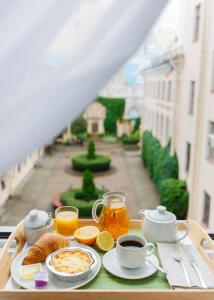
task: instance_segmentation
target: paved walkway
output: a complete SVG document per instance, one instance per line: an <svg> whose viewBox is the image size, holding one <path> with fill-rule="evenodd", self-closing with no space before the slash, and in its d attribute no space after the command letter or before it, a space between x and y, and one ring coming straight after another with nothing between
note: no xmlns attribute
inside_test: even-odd
<svg viewBox="0 0 214 300"><path fill-rule="evenodd" d="M64 191L70 186L81 186L81 177L68 174L63 170L70 164L70 157L77 154L83 153L86 151L85 147L75 146L71 147L57 146L52 156L45 156L37 167L33 169L30 173L17 188L13 196L9 199L4 207L0 209L0 225L16 225L27 213L30 209L34 208L50 210L51 205L51 201L56 194ZM158 195L152 182L147 172L144 168L137 152L124 152L121 146L106 144L102 142L97 142L97 152L112 156L112 164L116 169L115 174L104 176L98 176L95 180L98 187L104 186L109 190L121 190L128 193L128 198L127 205L131 218L138 218L138 210L141 208L154 208L158 203Z"/></svg>

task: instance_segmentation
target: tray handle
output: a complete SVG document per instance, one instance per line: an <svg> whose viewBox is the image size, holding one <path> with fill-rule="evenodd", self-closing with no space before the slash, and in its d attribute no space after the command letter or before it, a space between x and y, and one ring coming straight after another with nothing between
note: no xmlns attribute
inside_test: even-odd
<svg viewBox="0 0 214 300"><path fill-rule="evenodd" d="M0 256L1 275L0 282L0 288L4 288L9 278L10 274L10 267L13 260L22 250L24 246L25 242L25 240L23 232L23 221L21 221L17 226L15 231L11 233L11 234L5 244L1 251ZM10 257L9 252L9 248L11 247L14 240L16 241L16 245L14 253Z"/></svg>
<svg viewBox="0 0 214 300"><path fill-rule="evenodd" d="M193 242L204 259L210 269L213 273L214 275L214 243L207 233L198 223L193 220L189 219L188 222L190 226L190 237ZM208 250L206 248L208 248L211 253L212 251L212 255L209 256L206 250ZM205 249L205 246L204 248L205 242L207 246Z"/></svg>

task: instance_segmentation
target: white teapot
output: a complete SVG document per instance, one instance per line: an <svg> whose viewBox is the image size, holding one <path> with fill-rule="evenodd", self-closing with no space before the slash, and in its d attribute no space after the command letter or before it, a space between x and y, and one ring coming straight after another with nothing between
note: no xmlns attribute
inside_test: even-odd
<svg viewBox="0 0 214 300"><path fill-rule="evenodd" d="M165 206L157 206L155 210L146 210L142 209L138 212L143 216L142 228L143 234L146 239L151 242L172 242L183 239L186 237L189 231L189 225L184 221L178 221L176 220L176 216L172 213L167 211ZM184 234L182 231L182 235L178 234L178 228L177 228L179 224L183 225L185 229L185 230Z"/></svg>
<svg viewBox="0 0 214 300"><path fill-rule="evenodd" d="M37 241L39 237L46 233L51 232L54 230L54 223L53 219L49 216L47 212L41 210L33 209L28 214L24 219L24 235L27 242L32 245Z"/></svg>

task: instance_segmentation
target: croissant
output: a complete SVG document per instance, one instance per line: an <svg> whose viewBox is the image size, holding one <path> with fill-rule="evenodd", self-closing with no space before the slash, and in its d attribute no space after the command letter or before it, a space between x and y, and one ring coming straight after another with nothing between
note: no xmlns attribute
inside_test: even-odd
<svg viewBox="0 0 214 300"><path fill-rule="evenodd" d="M22 265L26 265L30 264L39 263L43 262L49 254L55 251L64 247L69 246L69 240L65 237L59 234L53 233L46 233L39 238L34 245L29 248L28 255L24 257L22 264Z"/></svg>

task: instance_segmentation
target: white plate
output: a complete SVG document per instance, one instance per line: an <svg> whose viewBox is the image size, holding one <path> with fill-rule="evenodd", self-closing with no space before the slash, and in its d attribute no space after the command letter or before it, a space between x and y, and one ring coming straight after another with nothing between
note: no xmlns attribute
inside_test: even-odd
<svg viewBox="0 0 214 300"><path fill-rule="evenodd" d="M88 283L96 277L100 270L101 264L101 260L99 255L95 250L90 247L81 244L81 247L89 248L90 250L94 252L97 258L97 264L96 268L91 271L87 278L74 282L73 283L59 280L51 273L50 272L46 266L45 263L42 263L42 270L48 271L49 275L49 281L48 285L40 289L36 288L35 288L33 279L24 279L20 276L19 271L23 258L27 255L28 251L28 249L23 250L13 261L11 265L11 275L15 282L20 286L26 289L47 290L63 290L67 289L69 290L76 289L87 284Z"/></svg>
<svg viewBox="0 0 214 300"><path fill-rule="evenodd" d="M142 279L150 276L154 274L157 270L157 268L147 261L144 266L133 270L124 268L119 265L117 260L116 253L116 248L109 250L104 256L103 259L103 264L107 271L116 276L121 278L128 279ZM158 260L156 256L152 255L146 258L155 264L158 265Z"/></svg>

